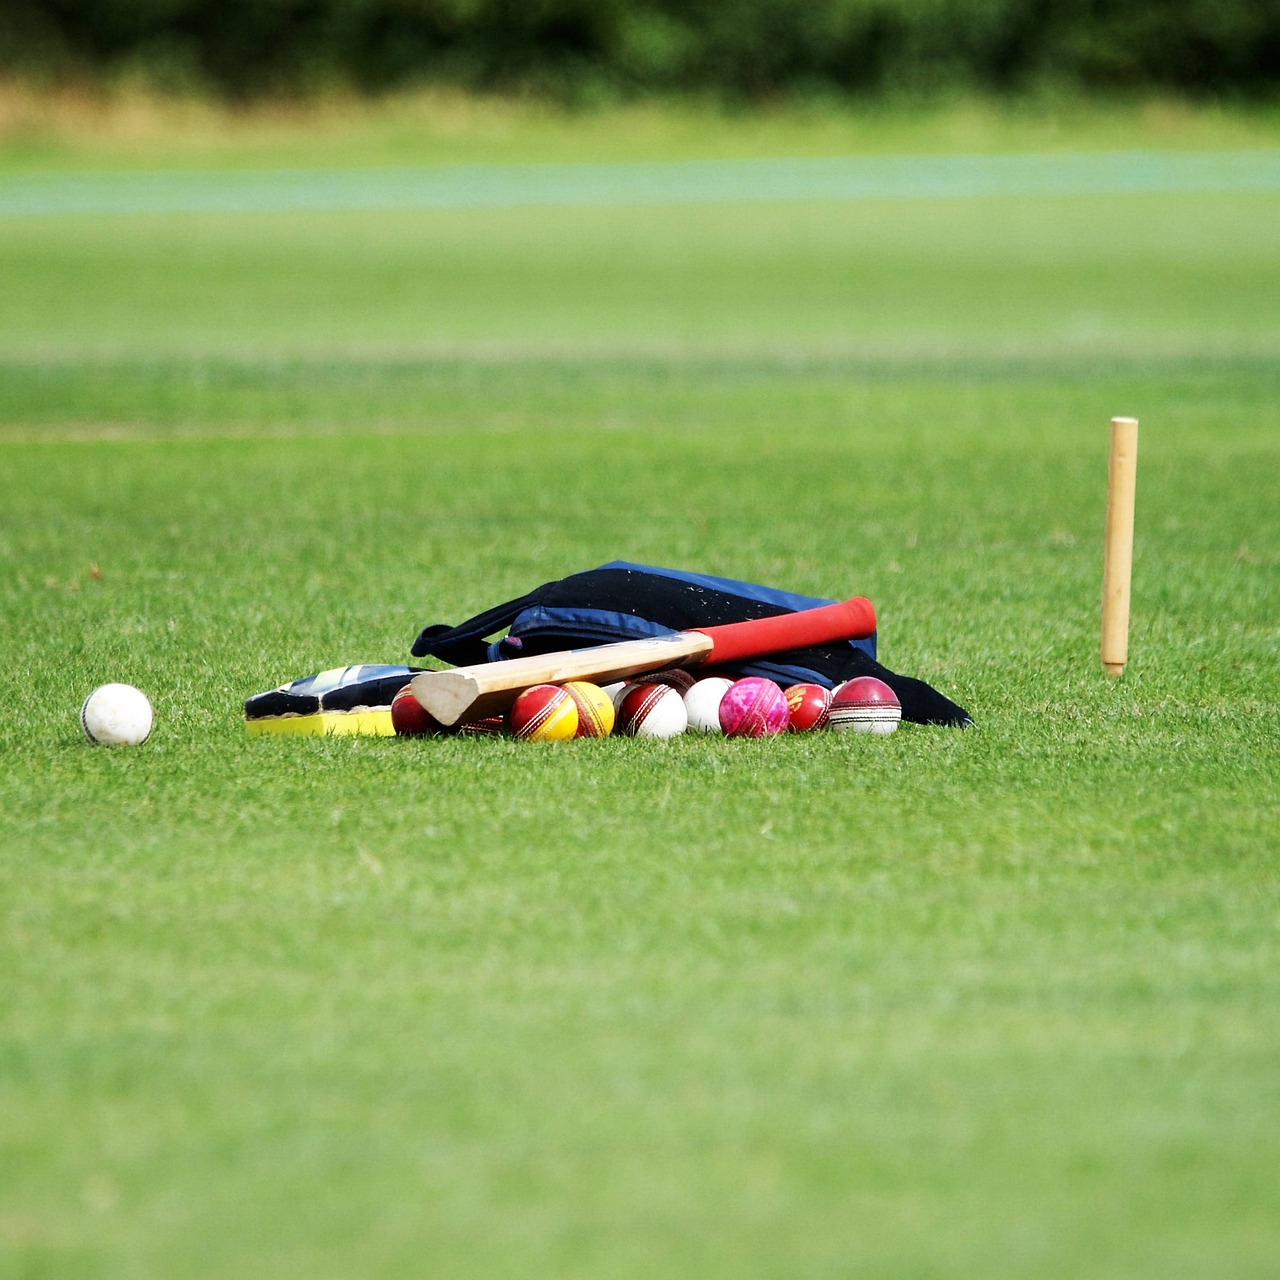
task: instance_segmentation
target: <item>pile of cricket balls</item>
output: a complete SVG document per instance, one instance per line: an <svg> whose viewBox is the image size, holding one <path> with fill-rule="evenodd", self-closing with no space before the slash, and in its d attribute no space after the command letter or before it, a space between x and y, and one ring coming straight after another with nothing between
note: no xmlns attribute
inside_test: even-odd
<svg viewBox="0 0 1280 1280"><path fill-rule="evenodd" d="M522 692L507 714L445 728L418 703L408 684L397 694L390 709L396 734L417 737L461 733L502 734L529 741L555 741L620 734L636 737L665 739L691 732L750 738L827 729L885 735L896 730L902 717L899 700L889 685L875 677L858 676L831 690L815 683L798 683L784 689L772 680L756 677L736 678L713 676L696 679L685 670L673 669L602 687L584 681L537 685Z"/></svg>

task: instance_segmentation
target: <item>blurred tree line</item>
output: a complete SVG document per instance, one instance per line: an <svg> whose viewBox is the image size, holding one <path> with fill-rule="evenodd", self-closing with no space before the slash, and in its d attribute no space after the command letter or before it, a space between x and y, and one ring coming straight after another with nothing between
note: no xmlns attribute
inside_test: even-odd
<svg viewBox="0 0 1280 1280"><path fill-rule="evenodd" d="M211 90L231 96L308 92L346 85L372 92L422 83L545 93L568 101L693 90L746 99L788 94L924 93L956 87L1009 93L1045 85L1094 90L1161 90L1193 95L1271 96L1280 82L1280 0L0 0L0 69L53 78L99 73L137 75L164 89Z"/></svg>

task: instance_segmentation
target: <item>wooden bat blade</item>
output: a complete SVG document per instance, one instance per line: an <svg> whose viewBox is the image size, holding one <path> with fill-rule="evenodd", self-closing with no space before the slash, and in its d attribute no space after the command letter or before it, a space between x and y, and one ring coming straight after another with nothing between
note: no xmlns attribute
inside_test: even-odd
<svg viewBox="0 0 1280 1280"><path fill-rule="evenodd" d="M501 713L509 708L522 691L538 684L561 684L575 679L607 683L638 674L698 660L711 652L714 642L701 632L682 632L658 637L527 657L445 671L421 673L411 681L412 692L420 704L445 726Z"/></svg>
<svg viewBox="0 0 1280 1280"><path fill-rule="evenodd" d="M602 684L669 666L688 666L710 658L717 662L731 662L801 648L871 636L876 626L874 607L865 598L857 597L817 608L645 639L421 674L412 679L412 692L422 706L442 724L452 725L506 711L523 690L542 683L557 684L580 679Z"/></svg>

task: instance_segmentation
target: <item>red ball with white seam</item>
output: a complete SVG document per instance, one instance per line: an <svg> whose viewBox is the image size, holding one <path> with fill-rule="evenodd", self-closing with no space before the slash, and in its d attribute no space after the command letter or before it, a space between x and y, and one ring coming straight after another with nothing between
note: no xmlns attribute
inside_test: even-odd
<svg viewBox="0 0 1280 1280"><path fill-rule="evenodd" d="M787 729L789 711L786 700L780 687L771 680L755 677L747 677L734 682L722 698L719 708L720 725L727 737L762 737L780 733Z"/></svg>
<svg viewBox="0 0 1280 1280"><path fill-rule="evenodd" d="M840 731L849 731L886 735L897 731L901 718L901 706L897 696L888 684L875 677L860 675L840 686L833 695L830 711L830 728Z"/></svg>
<svg viewBox="0 0 1280 1280"><path fill-rule="evenodd" d="M804 682L790 686L784 692L789 712L789 729L794 732L823 730L828 727L832 691L815 683Z"/></svg>
<svg viewBox="0 0 1280 1280"><path fill-rule="evenodd" d="M665 739L684 734L688 724L688 718L683 699L679 692L666 684L633 684L623 691L618 701L615 732L631 736Z"/></svg>

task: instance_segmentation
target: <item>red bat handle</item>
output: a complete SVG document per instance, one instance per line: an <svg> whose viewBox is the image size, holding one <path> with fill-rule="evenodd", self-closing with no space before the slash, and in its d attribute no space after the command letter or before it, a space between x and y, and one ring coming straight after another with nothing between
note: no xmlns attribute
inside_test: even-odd
<svg viewBox="0 0 1280 1280"><path fill-rule="evenodd" d="M870 601L860 596L846 601L762 619L697 629L712 640L713 649L704 661L715 663L729 663L794 649L864 638L874 633L876 626L875 611Z"/></svg>

